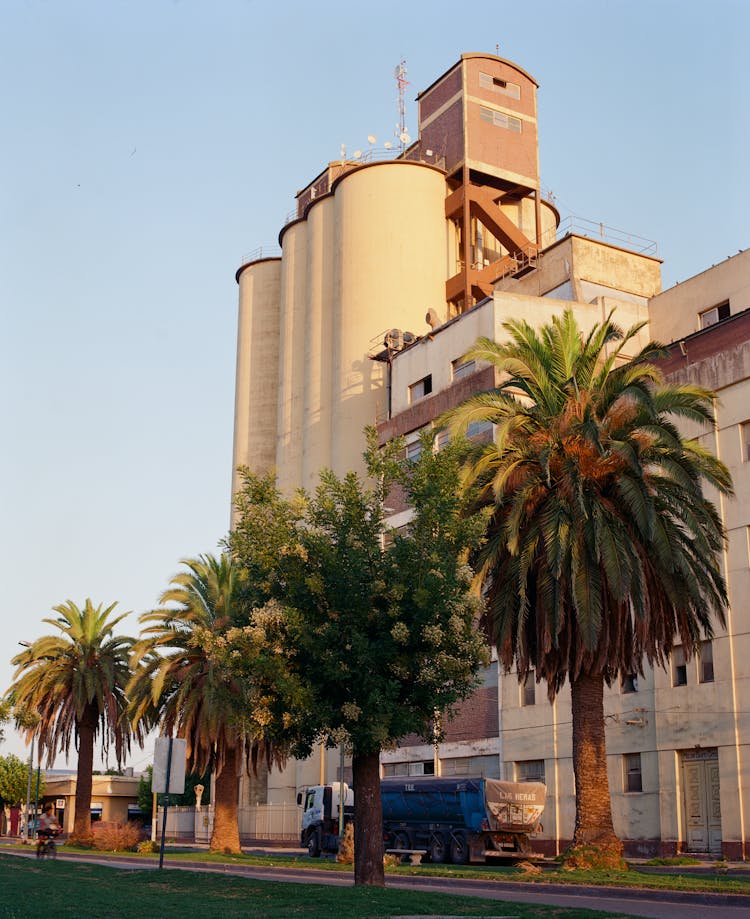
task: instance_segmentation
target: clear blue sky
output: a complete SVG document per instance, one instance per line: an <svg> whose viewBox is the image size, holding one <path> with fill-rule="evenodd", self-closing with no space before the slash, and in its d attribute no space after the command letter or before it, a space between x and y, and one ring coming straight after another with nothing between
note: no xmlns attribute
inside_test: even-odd
<svg viewBox="0 0 750 919"><path fill-rule="evenodd" d="M228 525L237 298L234 274L244 253L274 241L296 193L346 144L349 150L391 138L398 115L394 67L404 56L409 74L407 124L416 136L416 95L466 51L496 51L520 64L538 80L542 184L556 194L559 209L657 240L667 287L748 246L749 78L750 5L744 0L628 0L542 0L530 7L502 1L471 8L447 2L263 3L252 0L4 0L0 6L0 84L2 88L0 167L0 306L2 312L0 506L2 577L0 691L9 685L17 643L48 631L40 620L64 599L119 602L122 610L142 611L154 605L182 557L215 550ZM25 750L11 733L0 754ZM138 751L130 760L137 768L151 759Z"/></svg>

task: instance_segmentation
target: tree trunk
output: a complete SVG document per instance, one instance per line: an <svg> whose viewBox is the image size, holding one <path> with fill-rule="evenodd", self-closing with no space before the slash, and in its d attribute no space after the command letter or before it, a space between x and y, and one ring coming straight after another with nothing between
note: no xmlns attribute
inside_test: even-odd
<svg viewBox="0 0 750 919"><path fill-rule="evenodd" d="M90 812L93 776L93 759L95 734L98 718L97 706L87 705L78 726L78 759L75 804L75 814L72 837L83 842L87 842L91 835L91 816Z"/></svg>
<svg viewBox="0 0 750 919"><path fill-rule="evenodd" d="M237 853L241 852L238 825L238 798L239 794L238 757L238 747L226 751L222 771L215 776L214 821L210 844L210 851L229 853Z"/></svg>
<svg viewBox="0 0 750 919"><path fill-rule="evenodd" d="M621 855L622 846L614 831L607 771L603 699L604 680L602 674L582 674L571 685L573 733L573 765L575 777L576 801L576 821L573 845L593 845L599 847L612 847Z"/></svg>
<svg viewBox="0 0 750 919"><path fill-rule="evenodd" d="M355 754L352 760L354 795L354 877L355 885L384 886L383 849L383 831L379 765L379 753L373 753L359 756Z"/></svg>

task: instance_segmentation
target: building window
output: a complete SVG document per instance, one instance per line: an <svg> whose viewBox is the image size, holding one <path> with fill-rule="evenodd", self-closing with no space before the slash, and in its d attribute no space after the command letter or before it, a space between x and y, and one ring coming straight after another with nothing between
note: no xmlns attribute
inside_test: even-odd
<svg viewBox="0 0 750 919"><path fill-rule="evenodd" d="M682 686L687 685L687 669L684 650L683 646L679 645L673 648L672 653L672 683L673 687Z"/></svg>
<svg viewBox="0 0 750 919"><path fill-rule="evenodd" d="M714 682L714 669L712 643L711 641L701 641L699 651L699 682L703 683Z"/></svg>
<svg viewBox="0 0 750 919"><path fill-rule="evenodd" d="M474 373L476 369L476 364L474 360L466 360L462 358L452 361L452 379L455 381L468 376Z"/></svg>
<svg viewBox="0 0 750 919"><path fill-rule="evenodd" d="M521 782L545 782L545 761L541 760L516 761L515 766L515 780Z"/></svg>
<svg viewBox="0 0 750 919"><path fill-rule="evenodd" d="M409 387L410 402L414 402L419 400L430 394L432 391L432 377L430 373L427 376L416 382Z"/></svg>
<svg viewBox="0 0 750 919"><path fill-rule="evenodd" d="M640 753L624 754L624 790L629 793L636 792L643 792L642 784L641 757Z"/></svg>
<svg viewBox="0 0 750 919"><path fill-rule="evenodd" d="M750 421L746 421L740 425L741 440L742 460L744 462L750 462Z"/></svg>
<svg viewBox="0 0 750 919"><path fill-rule="evenodd" d="M700 322L702 330L707 328L730 317L730 303L727 301L700 313Z"/></svg>
<svg viewBox="0 0 750 919"><path fill-rule="evenodd" d="M434 775L434 760L411 762L387 763L383 765L383 777Z"/></svg>
<svg viewBox="0 0 750 919"><path fill-rule="evenodd" d="M484 121L499 127L507 129L520 134L522 129L520 118L480 106L480 118Z"/></svg>
<svg viewBox="0 0 750 919"><path fill-rule="evenodd" d="M435 439L435 447L438 452L442 450L449 444L450 440L450 432L446 429L445 429L438 432Z"/></svg>
<svg viewBox="0 0 750 919"><path fill-rule="evenodd" d="M447 758L441 759L441 774L444 776L463 776L470 775L472 771L470 758L464 757L458 757L454 758Z"/></svg>
<svg viewBox="0 0 750 919"><path fill-rule="evenodd" d="M484 438L488 440L490 439L494 429L493 423L489 421L476 421L469 424L466 433L466 437L469 439L477 439ZM490 434L490 437L485 436Z"/></svg>
<svg viewBox="0 0 750 919"><path fill-rule="evenodd" d="M480 72L479 77L480 88L488 89L516 99L520 99L520 85L512 82L506 81L482 72Z"/></svg>
<svg viewBox="0 0 750 919"><path fill-rule="evenodd" d="M408 462L416 462L419 458L423 450L423 445L421 439L418 439L407 444L405 448L405 457Z"/></svg>
<svg viewBox="0 0 750 919"><path fill-rule="evenodd" d="M534 670L530 670L527 675L524 682L521 686L521 706L531 706L535 705L535 674Z"/></svg>
<svg viewBox="0 0 750 919"><path fill-rule="evenodd" d="M624 694L634 693L638 691L638 679L636 673L629 673L622 676L621 687L621 692Z"/></svg>

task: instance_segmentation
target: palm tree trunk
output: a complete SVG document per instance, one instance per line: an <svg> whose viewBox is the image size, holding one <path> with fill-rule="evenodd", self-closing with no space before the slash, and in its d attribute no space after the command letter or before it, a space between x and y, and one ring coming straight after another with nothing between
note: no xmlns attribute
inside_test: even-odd
<svg viewBox="0 0 750 919"><path fill-rule="evenodd" d="M234 747L226 751L222 771L215 776L214 821L209 850L227 853L237 853L241 852L238 825L239 776L237 768L238 748Z"/></svg>
<svg viewBox="0 0 750 919"><path fill-rule="evenodd" d="M360 756L354 754L352 762L354 793L354 877L355 885L384 886L382 810L380 788L379 755L378 752Z"/></svg>
<svg viewBox="0 0 750 919"><path fill-rule="evenodd" d="M90 813L93 777L93 760L95 733L98 719L97 706L87 705L78 726L78 759L75 804L75 813L72 837L83 842L88 842L91 836L91 817Z"/></svg>
<svg viewBox="0 0 750 919"><path fill-rule="evenodd" d="M622 846L614 831L607 771L603 698L604 679L601 674L582 673L571 685L573 732L573 765L575 777L576 801L576 821L573 845L594 845L598 847L614 847L620 855Z"/></svg>

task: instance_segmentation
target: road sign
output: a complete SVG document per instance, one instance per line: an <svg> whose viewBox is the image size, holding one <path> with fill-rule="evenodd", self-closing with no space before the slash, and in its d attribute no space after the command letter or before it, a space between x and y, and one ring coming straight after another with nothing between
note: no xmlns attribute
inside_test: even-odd
<svg viewBox="0 0 750 919"><path fill-rule="evenodd" d="M152 792L157 793L166 793L169 750L170 743L172 744L171 761L169 772L169 786L168 793L181 795L184 791L186 766L186 739L160 737L156 739L154 751L154 760L152 782Z"/></svg>

